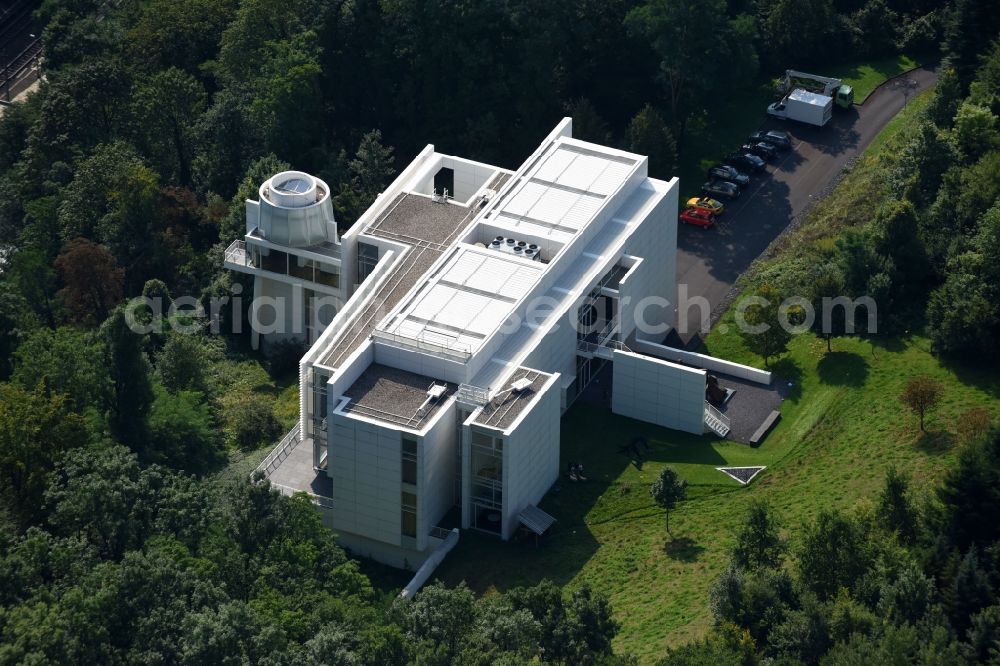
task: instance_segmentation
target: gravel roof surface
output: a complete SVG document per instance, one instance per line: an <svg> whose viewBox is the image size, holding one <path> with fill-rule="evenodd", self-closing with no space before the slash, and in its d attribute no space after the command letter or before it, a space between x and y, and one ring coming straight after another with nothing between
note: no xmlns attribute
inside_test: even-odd
<svg viewBox="0 0 1000 666"><path fill-rule="evenodd" d="M402 425L413 428L418 428L438 410L457 389L456 385L436 380L430 377L376 363L372 363L343 394L352 399L345 411L351 412L356 406L359 414L398 425ZM427 398L427 391L432 383L446 384L447 388L444 395L431 405L422 417L417 416L417 411Z"/></svg>
<svg viewBox="0 0 1000 666"><path fill-rule="evenodd" d="M514 422L518 416L543 387L550 375L528 368L520 367L513 374L503 387L504 394L490 402L483 410L477 418L475 423L495 428L504 429ZM510 384L521 378L533 379L532 386L518 393L509 390Z"/></svg>
<svg viewBox="0 0 1000 666"><path fill-rule="evenodd" d="M428 197L407 193L403 193L387 206L386 212L364 232L376 236L383 235L391 240L402 235L401 241L406 242L409 238L412 242L417 239L446 246L454 233L471 221L478 209L466 207L453 202L437 203Z"/></svg>

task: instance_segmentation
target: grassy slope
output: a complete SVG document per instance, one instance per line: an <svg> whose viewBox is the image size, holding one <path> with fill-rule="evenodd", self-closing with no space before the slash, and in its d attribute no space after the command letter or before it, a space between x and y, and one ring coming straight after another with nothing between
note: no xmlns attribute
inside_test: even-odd
<svg viewBox="0 0 1000 666"><path fill-rule="evenodd" d="M800 525L825 507L849 507L874 496L888 467L894 465L913 476L916 486L926 488L952 464L959 444L953 434L961 412L981 404L1000 414L1000 378L975 369L946 367L929 353L927 341L921 337L875 342L849 338L834 340L834 353L827 354L824 342L806 334L794 340L789 354L776 364L775 371L796 385L782 407L782 420L759 449L674 432L627 419L587 405L576 405L562 422L562 460L583 460L590 480L582 484L564 483L560 494L547 498L542 505L560 520L555 533L537 549L529 544L505 544L467 532L438 574L452 585L463 579L480 592L536 582L545 576L571 588L585 582L610 595L621 629L615 647L651 662L667 648L700 635L709 625L708 593L727 560L727 553L750 498L765 498L779 510L793 539ZM894 152L895 137L909 126L925 98L916 101L889 126L886 150L868 153L832 196L818 205L802 228L790 236L784 247L827 243L831 234L858 219L848 211L877 195L877 173ZM915 418L901 409L897 398L907 377L920 372L936 376L946 384L945 400L929 421L927 435L919 434ZM689 498L671 516L672 538L665 533L662 513L652 505L646 487L665 464L673 465L692 485ZM746 350L727 316L706 341L708 353L759 366L762 361ZM742 488L713 468L723 464L761 464L769 467L749 488ZM643 434L653 446L648 460L640 471L616 449L636 434Z"/></svg>
<svg viewBox="0 0 1000 666"><path fill-rule="evenodd" d="M707 122L697 119L691 120L688 132L680 147L678 175L681 180L682 196L695 196L703 181L707 169L723 156L740 145L748 134L757 129L764 120L766 106L775 100L775 82L770 79L762 79L749 89L734 93L720 94ZM906 55L901 55L872 62L846 64L816 73L843 79L855 88L856 101L860 103L883 81L917 66L917 61Z"/></svg>

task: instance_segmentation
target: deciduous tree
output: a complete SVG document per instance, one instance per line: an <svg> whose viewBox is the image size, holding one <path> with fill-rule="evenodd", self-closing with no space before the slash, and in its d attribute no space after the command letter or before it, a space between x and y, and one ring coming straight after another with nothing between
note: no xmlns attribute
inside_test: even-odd
<svg viewBox="0 0 1000 666"><path fill-rule="evenodd" d="M748 305L740 306L743 321L739 323L740 333L747 348L764 359L765 367L769 367L770 359L784 353L791 338L791 332L784 323L779 311L782 299L778 291L768 285L763 285L754 292Z"/></svg>
<svg viewBox="0 0 1000 666"><path fill-rule="evenodd" d="M93 326L103 321L111 310L121 301L124 278L124 270L118 266L112 253L105 247L83 238L71 240L56 260L55 264L64 286L59 292L62 301L76 322Z"/></svg>
<svg viewBox="0 0 1000 666"><path fill-rule="evenodd" d="M925 414L935 408L940 400L943 393L943 386L940 381L925 375L919 375L909 379L900 398L901 402L908 408L919 416L920 426L921 431L925 431Z"/></svg>
<svg viewBox="0 0 1000 666"><path fill-rule="evenodd" d="M686 498L687 492L687 481L681 478L672 467L664 467L650 487L650 494L658 506L664 509L667 531L669 535L669 514L678 502Z"/></svg>
<svg viewBox="0 0 1000 666"><path fill-rule="evenodd" d="M784 539L780 536L777 518L769 505L763 502L753 501L750 506L744 522L737 535L737 539L731 555L733 563L740 568L752 571L764 568L778 568L782 565L787 545Z"/></svg>
<svg viewBox="0 0 1000 666"><path fill-rule="evenodd" d="M661 115L652 105L646 104L631 121L626 132L626 146L629 150L649 157L651 172L662 177L670 177L676 169L677 152L674 137Z"/></svg>
<svg viewBox="0 0 1000 666"><path fill-rule="evenodd" d="M40 384L30 391L13 385L0 384L0 495L22 527L28 525L42 515L42 496L51 474L67 451L86 444L86 435L82 419L68 409L66 398L57 394L52 394Z"/></svg>

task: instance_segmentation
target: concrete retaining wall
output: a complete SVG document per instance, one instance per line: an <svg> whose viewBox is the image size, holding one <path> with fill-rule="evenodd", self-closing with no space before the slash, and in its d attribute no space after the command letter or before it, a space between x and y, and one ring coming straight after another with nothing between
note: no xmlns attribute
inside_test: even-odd
<svg viewBox="0 0 1000 666"><path fill-rule="evenodd" d="M764 385L770 385L772 378L771 372L701 354L690 352L643 340L636 339L633 346L635 351L669 361L706 369Z"/></svg>

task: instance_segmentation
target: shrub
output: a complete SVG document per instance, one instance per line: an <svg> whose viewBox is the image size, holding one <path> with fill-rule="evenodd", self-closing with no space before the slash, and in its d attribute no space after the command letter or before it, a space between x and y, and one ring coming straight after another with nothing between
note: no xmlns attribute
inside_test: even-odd
<svg viewBox="0 0 1000 666"><path fill-rule="evenodd" d="M243 450L249 450L278 439L282 433L282 427L274 415L273 406L268 402L256 396L232 405L225 414L227 436L231 443Z"/></svg>

